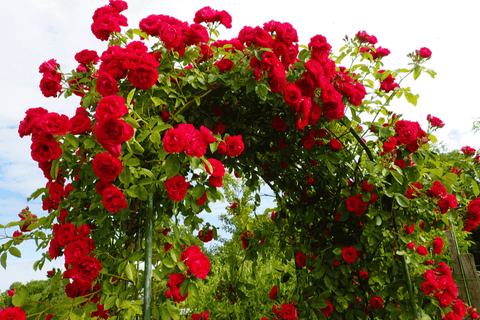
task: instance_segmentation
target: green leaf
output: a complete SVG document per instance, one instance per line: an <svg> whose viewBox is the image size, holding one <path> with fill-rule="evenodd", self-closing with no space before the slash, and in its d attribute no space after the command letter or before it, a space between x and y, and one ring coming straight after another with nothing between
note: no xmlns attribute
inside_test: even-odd
<svg viewBox="0 0 480 320"><path fill-rule="evenodd" d="M309 55L309 51L305 49L303 49L299 52L298 59L300 60L304 60Z"/></svg>
<svg viewBox="0 0 480 320"><path fill-rule="evenodd" d="M186 279L181 283L180 288L180 294L181 296L185 296L188 291L188 284L189 286L190 279Z"/></svg>
<svg viewBox="0 0 480 320"><path fill-rule="evenodd" d="M315 297L312 301L311 304L312 308L321 309L326 308L328 305L327 301L324 299L319 299Z"/></svg>
<svg viewBox="0 0 480 320"><path fill-rule="evenodd" d="M130 144L131 150L132 148L133 153L138 154L143 154L144 150L144 148L136 141L132 141L134 142Z"/></svg>
<svg viewBox="0 0 480 320"><path fill-rule="evenodd" d="M421 69L419 65L416 65L414 68L414 80L415 80L419 77L421 73Z"/></svg>
<svg viewBox="0 0 480 320"><path fill-rule="evenodd" d="M65 138L75 149L78 149L78 141L76 137L71 134L67 134L66 133Z"/></svg>
<svg viewBox="0 0 480 320"><path fill-rule="evenodd" d="M175 266L175 263L171 257L166 257L166 258L162 260L163 265L167 266L166 267L171 269L172 268Z"/></svg>
<svg viewBox="0 0 480 320"><path fill-rule="evenodd" d="M396 193L395 196L395 198L398 204L403 207L408 207L409 205L409 199L404 196L404 195Z"/></svg>
<svg viewBox="0 0 480 320"><path fill-rule="evenodd" d="M19 249L15 247L10 247L9 249L9 253L16 257L21 258L21 253Z"/></svg>
<svg viewBox="0 0 480 320"><path fill-rule="evenodd" d="M472 179L472 190L474 193L477 198L480 192L478 185L476 181Z"/></svg>
<svg viewBox="0 0 480 320"><path fill-rule="evenodd" d="M181 166L180 161L178 156L174 154L172 154L166 158L165 168L168 178L170 178L176 175L179 171Z"/></svg>
<svg viewBox="0 0 480 320"><path fill-rule="evenodd" d="M29 295L27 290L23 287L21 287L14 295L12 298L12 304L17 307L20 307L24 305Z"/></svg>
<svg viewBox="0 0 480 320"><path fill-rule="evenodd" d="M148 192L144 186L142 185L140 185L137 190L138 198L141 200L146 201L148 197Z"/></svg>
<svg viewBox="0 0 480 320"><path fill-rule="evenodd" d="M335 286L334 288L333 285L330 278L331 277L325 276L324 279L325 286L330 290L335 290Z"/></svg>
<svg viewBox="0 0 480 320"><path fill-rule="evenodd" d="M160 132L153 132L150 136L150 141L152 141L154 143L160 143L161 141L161 137L159 133Z"/></svg>
<svg viewBox="0 0 480 320"><path fill-rule="evenodd" d="M125 265L125 273L128 279L134 283L135 283L136 271L137 271L134 265L135 264L129 263Z"/></svg>
<svg viewBox="0 0 480 320"><path fill-rule="evenodd" d="M342 249L340 248L335 248L333 251L334 254L337 255L341 255L342 253Z"/></svg>
<svg viewBox="0 0 480 320"><path fill-rule="evenodd" d="M192 193L192 197L195 199L199 199L203 194L205 191L205 187L203 185L199 184L197 184L194 188Z"/></svg>
<svg viewBox="0 0 480 320"><path fill-rule="evenodd" d="M107 298L104 304L104 309L106 310L111 309L115 304L116 298L115 296L111 296Z"/></svg>
<svg viewBox="0 0 480 320"><path fill-rule="evenodd" d="M88 137L84 140L84 144L83 145L85 149L90 149L94 147L96 143L92 138Z"/></svg>
<svg viewBox="0 0 480 320"><path fill-rule="evenodd" d="M136 141L141 142L150 134L150 131L145 129L145 130L140 131L140 132L136 137Z"/></svg>
<svg viewBox="0 0 480 320"><path fill-rule="evenodd" d="M140 160L136 158L132 158L128 159L125 163L126 166L136 166L140 165Z"/></svg>
<svg viewBox="0 0 480 320"><path fill-rule="evenodd" d="M194 307L197 303L197 299L199 298L198 289L194 281L190 281L188 285L188 291L189 295L188 298L188 302L190 307Z"/></svg>
<svg viewBox="0 0 480 320"><path fill-rule="evenodd" d="M119 176L120 181L125 185L127 185L131 182L131 178L132 178L130 170L128 166L124 166Z"/></svg>
<svg viewBox="0 0 480 320"><path fill-rule="evenodd" d="M127 96L126 104L129 105L130 105L134 95L136 88L133 88L129 93Z"/></svg>
<svg viewBox="0 0 480 320"><path fill-rule="evenodd" d="M2 267L5 269L6 269L7 265L6 260L7 262L7 254L8 253L4 252L1 257L0 259Z"/></svg>
<svg viewBox="0 0 480 320"><path fill-rule="evenodd" d="M395 170L391 170L390 172L398 183L401 184L403 184L403 177L400 173Z"/></svg>
<svg viewBox="0 0 480 320"><path fill-rule="evenodd" d="M151 97L151 99L153 102L155 106L163 105L168 104L165 101L157 97Z"/></svg>
<svg viewBox="0 0 480 320"><path fill-rule="evenodd" d="M417 101L419 97L418 93L417 95L413 95L413 94L409 92L405 92L405 96L408 102L414 105L415 106L417 105Z"/></svg>

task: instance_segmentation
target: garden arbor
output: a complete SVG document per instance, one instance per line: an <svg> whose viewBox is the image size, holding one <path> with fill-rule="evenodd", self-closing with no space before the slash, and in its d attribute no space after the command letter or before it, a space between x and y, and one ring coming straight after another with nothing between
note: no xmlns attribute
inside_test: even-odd
<svg viewBox="0 0 480 320"><path fill-rule="evenodd" d="M242 240L246 258L254 270L261 258L275 253L284 264L282 281L261 304L264 309L248 317L275 319L369 319L431 319L446 315L447 319L460 319L473 311L457 298L457 291L442 251L442 231L452 223L469 232L480 220L475 150L464 149L465 158L444 164L429 149L433 131L443 126L442 120L430 116L428 131L388 110L391 99L404 99L416 106L418 96L400 85L405 76L436 75L422 65L432 57L426 47L408 54L412 61L406 69L382 70L383 61L391 52L377 45L377 38L362 31L346 41L336 56L324 36L316 34L306 46L299 46L297 32L291 24L271 21L260 27L244 27L236 39L218 40L218 26L231 27L231 14L206 7L196 13L193 25L162 14L147 16L137 28L122 33L120 26L127 26L125 1L113 1L98 9L93 16L92 33L110 46L101 54L86 49L74 55L80 66L69 74L62 72L54 59L42 63L40 88L46 97L80 95L82 104L72 118L39 108L29 109L19 128L20 137L32 136L32 156L49 181L32 196L41 196L48 215L36 220L29 211L22 216L22 232L2 248L12 253L15 243L34 237L40 246L50 249L34 267L41 267L46 259L65 259L65 271L53 275L55 284L65 287L66 298L54 302L48 293L31 298L23 291L12 308L1 312L0 319L8 312L57 319L90 317L129 319L139 315L159 319L180 318L180 309L198 310L193 319L220 317L214 304L203 310L199 290L209 278L210 261L188 234L201 229L202 219L196 215L221 197L222 178L227 170L248 180L248 187L255 190L263 180L276 194L276 206L270 220L246 224ZM255 293L260 290L254 283L239 283L237 299L259 306ZM144 39L154 39L152 47L145 46ZM348 69L340 64L349 59Z"/></svg>

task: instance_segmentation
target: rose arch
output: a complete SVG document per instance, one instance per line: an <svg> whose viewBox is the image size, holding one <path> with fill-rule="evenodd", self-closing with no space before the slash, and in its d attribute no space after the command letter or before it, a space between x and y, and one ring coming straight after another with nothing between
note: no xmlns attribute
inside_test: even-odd
<svg viewBox="0 0 480 320"><path fill-rule="evenodd" d="M234 40L218 40L219 27L231 28L231 14L206 7L197 12L192 24L158 13L142 19L138 27L122 33L121 27L128 27L125 1L112 0L94 12L91 31L99 40L108 41L108 47L102 54L86 49L74 55L80 65L70 73L63 72L54 58L41 64L42 77L40 88L46 97L80 95L82 104L72 118L37 107L28 110L19 128L20 137L32 137L31 154L49 182L31 196L42 197L46 217L38 218L27 210L22 212L21 231L3 247L2 265L18 243L31 238L48 251L33 267L41 268L47 259L65 259L65 270L51 273L53 286L64 287L65 295L60 299L48 292L38 297L21 290L11 306L0 313L1 319L69 319L97 318L110 319L166 319L190 316L194 319L222 318L212 310L203 309L199 290L212 276L210 260L190 234L202 229L202 219L196 215L224 196L220 190L226 170L245 180L252 191L267 183L275 195L276 206L245 228L242 238L244 257L253 267L266 255L275 255L282 262L281 281L267 289L244 284L244 291L264 290L264 309L250 319L441 319L462 319L465 315L478 316L470 306L459 299L447 256L443 252L443 230L453 225L470 232L480 221L475 149L453 163L442 163L430 148L434 131L444 125L440 119L430 116L428 131L388 110L391 99L404 99L416 106L418 96L400 85L405 77L436 73L423 66L433 54L426 47L412 52L409 67L384 71L382 61L391 51L378 45L376 37L363 31L349 38L336 56L324 35L313 36L307 46L299 45L297 33L291 23L271 21L256 27L245 26ZM200 240L216 238L216 228L201 232ZM234 298L255 304L253 294L243 292Z"/></svg>

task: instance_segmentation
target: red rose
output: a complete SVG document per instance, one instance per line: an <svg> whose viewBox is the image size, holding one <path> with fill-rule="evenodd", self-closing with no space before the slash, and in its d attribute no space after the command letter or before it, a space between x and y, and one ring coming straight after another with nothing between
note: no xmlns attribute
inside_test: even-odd
<svg viewBox="0 0 480 320"><path fill-rule="evenodd" d="M201 279L205 279L210 270L210 262L206 255L202 253L200 249L195 245L193 245L185 250L181 255L180 261L185 261L186 266L188 267L190 272L197 277Z"/></svg>
<svg viewBox="0 0 480 320"><path fill-rule="evenodd" d="M285 119L281 118L282 117L275 116L272 122L272 128L277 131L282 132L284 132L286 129L286 123Z"/></svg>
<svg viewBox="0 0 480 320"><path fill-rule="evenodd" d="M375 295L369 301L370 306L373 308L377 308L379 309L383 307L383 298L379 297Z"/></svg>
<svg viewBox="0 0 480 320"><path fill-rule="evenodd" d="M183 151L185 147L186 142L185 133L184 131L178 128L174 128L169 130L168 130L164 137L162 141L164 150L170 153L179 153Z"/></svg>
<svg viewBox="0 0 480 320"><path fill-rule="evenodd" d="M74 264L78 262L80 258L88 256L92 250L92 245L94 246L93 240L89 238L85 237L86 238L79 238L78 240L74 241L67 245L64 251L65 259L65 264ZM91 241L87 241L87 239L90 240Z"/></svg>
<svg viewBox="0 0 480 320"><path fill-rule="evenodd" d="M281 306L281 315L283 319L288 320L296 320L297 318L297 312L294 305L288 304L290 303L286 303Z"/></svg>
<svg viewBox="0 0 480 320"><path fill-rule="evenodd" d="M98 55L96 51L92 50L85 49L75 54L75 60L81 64L82 64L86 65L90 63L97 64L99 60L99 59Z"/></svg>
<svg viewBox="0 0 480 320"><path fill-rule="evenodd" d="M174 201L181 201L185 196L187 192L188 187L190 186L190 182L186 182L185 177L179 176L180 175L175 175L175 176L165 181L165 186L169 197Z"/></svg>
<svg viewBox="0 0 480 320"><path fill-rule="evenodd" d="M243 152L244 148L244 144L242 140L242 136L241 135L237 135L237 136L226 137L225 139L226 149L226 155L229 157L234 157L239 155Z"/></svg>
<svg viewBox="0 0 480 320"><path fill-rule="evenodd" d="M276 299L278 289L276 285L274 285L271 290L269 294L269 296L271 300L275 300L275 297Z"/></svg>
<svg viewBox="0 0 480 320"><path fill-rule="evenodd" d="M133 86L141 89L146 90L152 87L157 81L158 77L158 73L156 69L145 63L136 65L133 69L128 72L128 79Z"/></svg>
<svg viewBox="0 0 480 320"><path fill-rule="evenodd" d="M210 176L209 178L209 182L212 187L214 187L218 188L222 187L223 183L223 177Z"/></svg>
<svg viewBox="0 0 480 320"><path fill-rule="evenodd" d="M102 203L106 209L110 212L118 213L119 208L121 210L125 209L128 205L129 204L125 201L125 197L123 193L123 192L116 187L112 185L111 187L107 187L103 190L102 195Z"/></svg>
<svg viewBox="0 0 480 320"><path fill-rule="evenodd" d="M423 48L420 48L420 50L417 50L417 54L418 54L423 58L430 58L432 54L431 50L425 47L421 47Z"/></svg>
<svg viewBox="0 0 480 320"><path fill-rule="evenodd" d="M199 230L198 235L198 237L201 241L206 243L212 240L213 240L213 234L212 229L211 231L210 228L206 234L204 230Z"/></svg>
<svg viewBox="0 0 480 320"><path fill-rule="evenodd" d="M315 144L315 139L313 135L307 135L303 137L302 138L302 143L305 148L308 149L314 146Z"/></svg>
<svg viewBox="0 0 480 320"><path fill-rule="evenodd" d="M104 121L110 119L118 119L128 113L128 109L125 103L125 99L120 96L113 95L111 96L107 96L101 99L98 104L97 108L95 110L95 119L99 122Z"/></svg>
<svg viewBox="0 0 480 320"><path fill-rule="evenodd" d="M480 214L480 198L478 198L472 201L468 204L468 212L474 215L476 215Z"/></svg>
<svg viewBox="0 0 480 320"><path fill-rule="evenodd" d="M54 233L54 238L56 238L60 246L65 246L69 244L74 238L77 234L77 232L75 226L71 223L68 223L61 225L57 232Z"/></svg>
<svg viewBox="0 0 480 320"><path fill-rule="evenodd" d="M2 311L1 310L0 316L0 320L26 320L26 315L24 311L19 307L14 306L16 307L9 307Z"/></svg>
<svg viewBox="0 0 480 320"><path fill-rule="evenodd" d="M296 84L292 83L288 83L286 88L284 90L284 101L291 107L293 111L297 111L299 110L299 106L301 102L302 98L301 90L300 89Z"/></svg>
<svg viewBox="0 0 480 320"><path fill-rule="evenodd" d="M102 96L106 96L115 95L119 90L115 78L113 78L110 74L105 72L101 72L98 77L96 84L96 88L97 92L101 94Z"/></svg>
<svg viewBox="0 0 480 320"><path fill-rule="evenodd" d="M346 247L342 248L342 255L343 259L347 264L351 264L355 262L357 256L357 252L355 248L356 247L350 246L352 247Z"/></svg>
<svg viewBox="0 0 480 320"><path fill-rule="evenodd" d="M361 272L360 270L359 277L361 279L367 279L369 276L368 272L363 270Z"/></svg>
<svg viewBox="0 0 480 320"><path fill-rule="evenodd" d="M411 242L407 244L406 247L411 250L414 250L415 248L415 243L413 242Z"/></svg>
<svg viewBox="0 0 480 320"><path fill-rule="evenodd" d="M347 198L346 203L347 210L351 212L357 212L359 208L361 205L361 200L355 196L351 196Z"/></svg>
<svg viewBox="0 0 480 320"><path fill-rule="evenodd" d="M219 122L213 129L213 131L212 129L213 134L222 134L224 133L226 128L225 125L224 126L222 122Z"/></svg>
<svg viewBox="0 0 480 320"><path fill-rule="evenodd" d="M58 94L61 93L62 87L60 83L62 77L61 73L51 74L53 73L47 72L45 73L44 73L39 86L43 95L46 97L57 97Z"/></svg>
<svg viewBox="0 0 480 320"><path fill-rule="evenodd" d="M443 250L444 243L442 238L438 237L435 237L433 243L433 250L434 254L441 254Z"/></svg>
<svg viewBox="0 0 480 320"><path fill-rule="evenodd" d="M91 120L88 116L82 115L76 115L71 118L70 119L68 125L68 132L69 130L71 134L77 135L75 134L84 134L92 132L92 124Z"/></svg>
<svg viewBox="0 0 480 320"><path fill-rule="evenodd" d="M336 139L332 139L328 144L330 147L332 151L333 152L334 152L338 151L342 149L342 144Z"/></svg>
<svg viewBox="0 0 480 320"><path fill-rule="evenodd" d="M200 132L206 142L209 144L213 143L217 141L217 140L218 139L213 136L211 131L207 128L201 125Z"/></svg>
<svg viewBox="0 0 480 320"><path fill-rule="evenodd" d="M96 136L98 141L106 151L108 151L112 156L119 157L122 143L131 139L134 133L132 126L128 124L123 120L113 119L108 119L108 120L96 123L94 132Z"/></svg>
<svg viewBox="0 0 480 320"><path fill-rule="evenodd" d="M26 111L26 115L25 117L20 123L18 131L20 137L23 138L23 136L27 136L31 134L32 134L33 130L39 123L48 112L49 111L43 108L39 107L37 108L31 108Z"/></svg>
<svg viewBox="0 0 480 320"><path fill-rule="evenodd" d="M369 184L368 181L364 181L362 184L362 190L363 192L367 192L372 191L374 187L373 184Z"/></svg>
<svg viewBox="0 0 480 320"><path fill-rule="evenodd" d="M456 299L454 304L452 308L454 312L462 318L464 317L466 313L466 309L465 304L462 300L458 299Z"/></svg>
<svg viewBox="0 0 480 320"><path fill-rule="evenodd" d="M13 297L16 292L15 289L10 289L12 290L8 290L7 292L10 297Z"/></svg>
<svg viewBox="0 0 480 320"><path fill-rule="evenodd" d="M297 252L296 256L295 257L296 263L301 267L305 267L306 265L306 256L305 254L301 252Z"/></svg>
<svg viewBox="0 0 480 320"><path fill-rule="evenodd" d="M419 255L426 256L428 254L428 250L423 246L421 246L421 245L417 247L416 251Z"/></svg>
<svg viewBox="0 0 480 320"><path fill-rule="evenodd" d="M230 71L233 68L234 64L230 59L224 58L219 61L215 62L214 65L215 65L219 68L219 72L222 73L226 71Z"/></svg>
<svg viewBox="0 0 480 320"><path fill-rule="evenodd" d="M225 174L225 169L223 165L219 160L211 158L207 159L211 166L212 166L213 172L209 169L208 165L204 161L205 168L208 173L213 176L218 177L223 177Z"/></svg>
<svg viewBox="0 0 480 320"><path fill-rule="evenodd" d="M95 156L92 162L92 167L95 174L101 179L108 182L114 180L121 172L123 168L122 163L120 160L114 157L107 153L100 153Z"/></svg>
<svg viewBox="0 0 480 320"><path fill-rule="evenodd" d="M184 150L186 155L195 157L199 158L206 154L208 145L200 131L196 130L193 125L189 124L179 124L178 129L183 131L185 138L185 145Z"/></svg>

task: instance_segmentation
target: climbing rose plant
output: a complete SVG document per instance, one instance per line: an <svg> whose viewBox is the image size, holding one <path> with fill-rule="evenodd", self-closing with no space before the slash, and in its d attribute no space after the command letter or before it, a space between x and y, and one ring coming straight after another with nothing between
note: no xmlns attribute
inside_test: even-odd
<svg viewBox="0 0 480 320"><path fill-rule="evenodd" d="M460 300L443 250L442 230L453 226L470 232L479 224L480 214L476 151L468 146L462 149L466 157L450 164L441 163L429 144L437 140L431 133L445 124L430 114L428 131L388 109L392 99L404 98L416 106L419 95L400 84L411 73L416 80L424 71L434 77L435 72L422 66L433 56L427 47L411 52L409 68L383 70L383 62L392 52L377 45L378 39L364 31L346 39L337 56L323 35L312 36L307 46L299 45L297 31L290 23L271 21L257 27L244 26L235 39L218 40L219 28L232 26L231 14L206 7L196 12L193 25L163 14L153 14L141 20L138 28L122 31L128 24L124 11L129 7L125 1L114 0L94 12L91 32L109 47L101 53L86 49L74 54L79 67L67 74L53 58L40 65L40 89L45 97L78 96L82 101L72 118L39 107L28 109L18 129L20 137L31 137L31 155L47 179L46 186L36 191L31 198L41 197L47 215L39 218L27 209L21 213L21 221L9 224L21 227L2 248L1 264L6 268L7 252L20 257L16 244L34 238L39 249L49 249L33 267L40 270L46 260L63 259L66 270L51 271L52 287L63 287L66 296L30 295L24 288L15 293L14 306L0 312L0 319L25 319L25 313L37 319L131 319L144 313L145 275L143 265L147 241L153 243L152 316L156 319L176 318L195 309L191 319L213 318L225 293L231 305L242 301L256 303L253 292L261 289L264 309L253 317L267 319L412 319L415 315L456 319L477 314ZM209 204L223 199L221 189L226 170L246 179L253 191L264 181L276 196L276 207L266 211L263 223L245 223L241 241L246 260L255 264L262 256L273 252L286 265L293 266L275 287L257 289L254 283L206 283L212 275L210 260L202 250L202 243L217 238L216 228L202 227L201 210L211 211ZM153 203L154 239L146 239L146 210ZM199 287L211 285L213 303L200 305ZM340 65L346 57L350 67Z"/></svg>

